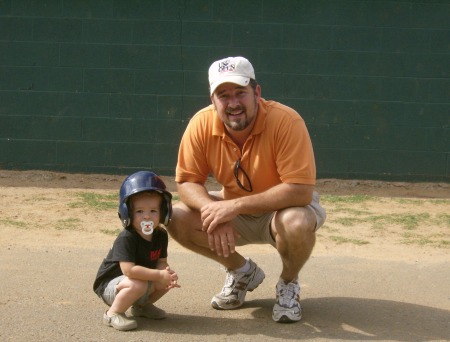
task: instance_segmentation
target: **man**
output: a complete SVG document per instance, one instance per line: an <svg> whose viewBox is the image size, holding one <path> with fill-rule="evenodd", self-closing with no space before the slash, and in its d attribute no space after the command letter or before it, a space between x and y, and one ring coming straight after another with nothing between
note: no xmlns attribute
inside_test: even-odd
<svg viewBox="0 0 450 342"><path fill-rule="evenodd" d="M265 274L251 259L245 258L236 251L235 247L247 244L264 243L270 244L276 248L281 258L283 267L276 288L276 298L272 318L278 322L295 322L301 319L298 276L299 272L311 254L315 241L315 232L325 221L325 211L320 207L318 195L314 190L316 174L312 144L303 119L292 109L279 103L262 99L260 86L256 81L253 67L249 61L242 57L229 57L213 63L209 70L210 96L212 104L197 113L190 121L181 141L176 172L177 188L181 201L174 206L173 218L168 228L171 236L182 245L225 266L228 274L222 291L213 297L211 304L215 309L236 309L244 303L246 293L253 290L263 281ZM220 192L208 192L204 184L211 173L223 187Z"/></svg>

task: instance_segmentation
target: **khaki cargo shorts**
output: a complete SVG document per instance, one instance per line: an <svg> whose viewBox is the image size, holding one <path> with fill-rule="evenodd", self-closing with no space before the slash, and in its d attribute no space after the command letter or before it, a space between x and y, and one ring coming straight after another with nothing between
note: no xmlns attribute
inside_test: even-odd
<svg viewBox="0 0 450 342"><path fill-rule="evenodd" d="M240 215L233 220L233 224L236 231L240 234L240 238L237 239L236 244L238 246L249 244L270 244L275 247L275 242L270 232L270 225L275 212L271 212L259 215ZM323 225L326 219L326 212L324 208L322 208L319 202L319 195L315 190L313 194L313 199L311 203L305 207L310 209L316 215L316 231Z"/></svg>

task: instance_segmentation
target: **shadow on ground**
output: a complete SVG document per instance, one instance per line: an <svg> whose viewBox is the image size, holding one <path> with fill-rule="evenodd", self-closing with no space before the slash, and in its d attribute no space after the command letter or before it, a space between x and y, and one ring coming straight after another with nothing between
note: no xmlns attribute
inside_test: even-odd
<svg viewBox="0 0 450 342"><path fill-rule="evenodd" d="M255 308L252 314L254 319L207 317L174 314L170 314L170 318L157 324L143 319L139 320L139 330L149 330L153 332L160 332L169 331L173 334L178 334L182 336L191 335L195 338L207 334L212 338L216 335L224 335L231 338L235 335L244 336L248 333L249 338L261 337L261 339L272 338L289 340L330 339L367 341L376 340L417 341L444 340L448 339L450 335L450 311L418 305L384 300L338 297L304 299L302 303L303 309L303 318L300 323L292 324L283 324L280 330L280 324L274 322L270 319L273 300L256 300L247 302L243 308ZM205 330L205 326L211 327L215 334L211 334L211 329Z"/></svg>

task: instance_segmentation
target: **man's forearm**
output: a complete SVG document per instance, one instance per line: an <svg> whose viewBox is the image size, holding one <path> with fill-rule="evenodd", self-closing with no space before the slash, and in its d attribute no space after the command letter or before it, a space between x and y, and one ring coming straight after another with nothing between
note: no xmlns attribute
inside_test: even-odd
<svg viewBox="0 0 450 342"><path fill-rule="evenodd" d="M282 209L290 207L300 207L308 205L312 200L312 196L314 189L314 185L292 184L288 184L282 183L262 193L243 197L235 199L236 210L241 214L251 214L276 211Z"/></svg>
<svg viewBox="0 0 450 342"><path fill-rule="evenodd" d="M182 202L191 208L196 210L200 210L203 206L212 201L206 189L202 184L189 182L182 183L178 183L177 186L178 195L179 195Z"/></svg>
<svg viewBox="0 0 450 342"><path fill-rule="evenodd" d="M237 214L254 214L275 211L290 207L298 207L305 206L311 202L314 189L314 185L292 184L288 184L282 183L264 192L258 194L246 196L228 201L234 203L234 209ZM178 193L182 201L192 209L199 210L207 204L214 201L210 196L205 188L202 184L187 182L182 183L178 183Z"/></svg>

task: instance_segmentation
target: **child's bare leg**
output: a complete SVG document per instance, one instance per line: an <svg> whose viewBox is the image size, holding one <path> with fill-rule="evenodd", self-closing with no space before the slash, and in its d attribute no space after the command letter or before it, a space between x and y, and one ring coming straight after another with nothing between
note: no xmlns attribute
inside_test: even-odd
<svg viewBox="0 0 450 342"><path fill-rule="evenodd" d="M169 290L162 286L158 286L158 284L153 284L151 289L150 292L148 304L152 304L159 300L160 298L166 294Z"/></svg>
<svg viewBox="0 0 450 342"><path fill-rule="evenodd" d="M159 320L168 317L165 311L153 305L154 301L155 302L168 292L169 290L162 286L153 284L152 285L149 291L149 295L146 302L140 302L132 306L131 313L133 316L144 317L151 319Z"/></svg>
<svg viewBox="0 0 450 342"><path fill-rule="evenodd" d="M148 282L140 280L125 278L117 286L117 290L118 292L109 310L108 309L108 314L119 313L123 313L135 302L144 295L147 290Z"/></svg>

